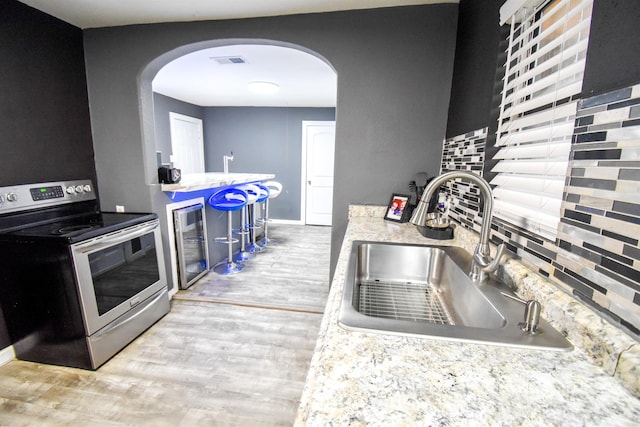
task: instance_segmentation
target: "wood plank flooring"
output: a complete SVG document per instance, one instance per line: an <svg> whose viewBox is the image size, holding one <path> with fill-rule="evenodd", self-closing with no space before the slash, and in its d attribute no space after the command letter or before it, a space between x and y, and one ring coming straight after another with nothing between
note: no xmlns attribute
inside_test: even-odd
<svg viewBox="0 0 640 427"><path fill-rule="evenodd" d="M322 313L326 302L329 286L330 228L318 226L297 226L269 223L269 237L275 241L275 245L269 245L264 253L257 254L256 258L245 263L245 268L240 274L223 276L213 273L209 274L187 289L177 294L175 298L225 303L230 302L234 303L241 302L247 305Z"/></svg>
<svg viewBox="0 0 640 427"><path fill-rule="evenodd" d="M268 426L291 425L294 420L328 293L330 228L320 227L270 224L269 234L280 243L257 256L241 274L223 277L212 272L187 290L179 292L172 302L171 312L97 371L90 371L13 360L0 368L0 426L52 426L65 425L120 426Z"/></svg>

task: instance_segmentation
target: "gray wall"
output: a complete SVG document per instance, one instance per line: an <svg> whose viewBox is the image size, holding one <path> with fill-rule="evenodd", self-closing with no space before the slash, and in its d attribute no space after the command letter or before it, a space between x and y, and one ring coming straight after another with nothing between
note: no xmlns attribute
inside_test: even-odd
<svg viewBox="0 0 640 427"><path fill-rule="evenodd" d="M75 27L14 0L2 0L0 7L0 186L75 179L91 179L95 184L96 180L90 125L81 30ZM0 349L7 347L11 342L0 307Z"/></svg>
<svg viewBox="0 0 640 427"><path fill-rule="evenodd" d="M302 125L303 120L330 121L335 120L335 108L276 108L254 107L202 107L171 98L157 93L153 93L155 141L155 149L162 152L162 162L168 162L172 152L169 113L174 112L203 120L205 163L205 169L209 172L223 171L222 157L233 151L235 156L234 161L230 163L230 172L274 173L284 187L281 195L270 202L270 217L274 219L299 221L301 214L300 210ZM207 212L209 243L209 259L212 266L227 256L226 247L215 243L214 237L226 234L226 217L208 208Z"/></svg>
<svg viewBox="0 0 640 427"><path fill-rule="evenodd" d="M501 46L501 42L507 38L509 26L499 27L499 9L505 0L461 0L459 7L458 25L453 80L448 116L446 137L449 138L491 125L497 122L502 85L502 76L498 76L498 91L494 91L497 70L503 66L504 59L499 52L507 50L508 46Z"/></svg>
<svg viewBox="0 0 640 427"><path fill-rule="evenodd" d="M303 120L326 121L335 121L335 108L276 108L254 107L202 107L180 101L154 92L155 140L157 150L162 152L163 162L168 162L171 151L171 142L169 112L174 112L198 118L203 120L204 136L205 168L207 172L218 172L223 170L223 156L233 151L235 160L229 164L231 172L274 173L278 181L284 185L282 194L276 199L271 200L269 216L274 219L298 221L302 218L300 213L302 124ZM208 208L207 215L209 242L209 260L212 266L227 256L226 246L214 243L214 237L226 235L226 215ZM234 249L238 249L239 244L235 244Z"/></svg>
<svg viewBox="0 0 640 427"><path fill-rule="evenodd" d="M155 144L155 149L163 154L161 163L169 163L172 152L170 122L169 113L172 112L203 120L204 114L204 108L199 106L188 103L157 93L153 93L154 116Z"/></svg>
<svg viewBox="0 0 640 427"><path fill-rule="evenodd" d="M270 202L270 217L274 219L297 221L301 220L301 197L302 121L335 121L335 108L299 108L247 107L201 107L159 94L154 92L154 122L156 150L162 152L162 163L170 162L168 157L172 154L169 113L174 112L203 120L205 167L206 172L223 172L223 156L233 152L235 157L229 166L231 172L272 173L276 175L276 179L284 185L282 195Z"/></svg>
<svg viewBox="0 0 640 427"><path fill-rule="evenodd" d="M204 131L205 145L205 165L207 171L223 171L223 156L233 152L234 160L229 165L230 172L275 173L277 181L283 183L283 191L279 197L270 202L270 217L275 219L292 220L301 220L301 190L302 122L306 120L321 121L335 121L335 108L270 108L248 107L207 107L205 111Z"/></svg>
<svg viewBox="0 0 640 427"><path fill-rule="evenodd" d="M252 19L143 25L84 30L86 65L96 164L102 204L105 210L120 203L130 210L154 210L160 214L167 199L157 185L151 85L150 81L161 67L176 57L198 49L247 41L297 47L325 59L336 70L338 77L336 149L331 265L333 271L347 222L347 206L352 203L386 204L391 192L406 192L408 183L417 171L437 172L446 124L456 36L457 3Z"/></svg>
<svg viewBox="0 0 640 427"><path fill-rule="evenodd" d="M582 93L583 98L607 92L614 89L619 89L640 82L640 7L640 3L636 0L594 0L587 58L583 82Z"/></svg>
<svg viewBox="0 0 640 427"><path fill-rule="evenodd" d="M73 26L16 1L0 1L0 172L0 186L75 179L92 179L94 183L96 178L90 125L81 30Z"/></svg>

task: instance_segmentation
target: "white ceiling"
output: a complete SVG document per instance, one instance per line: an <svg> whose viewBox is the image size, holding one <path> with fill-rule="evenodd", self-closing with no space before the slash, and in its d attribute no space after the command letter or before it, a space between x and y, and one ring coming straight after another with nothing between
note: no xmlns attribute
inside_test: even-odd
<svg viewBox="0 0 640 427"><path fill-rule="evenodd" d="M323 61L314 56L295 49L270 46L239 45L214 48L192 53L175 60L163 68L153 81L153 90L165 95L200 106L254 106L331 107L336 105L337 77L332 68ZM458 3L460 0L19 0L24 3L82 29L148 23L230 19L388 7L442 3ZM266 81L277 83L281 88L278 94L257 96L247 90L248 81ZM220 65L210 57L242 56L248 63Z"/></svg>
<svg viewBox="0 0 640 427"><path fill-rule="evenodd" d="M297 14L374 8L409 5L417 5L439 3L458 3L460 0L20 0L21 2L83 29L101 27L164 22L185 22L201 20L214 20Z"/></svg>
<svg viewBox="0 0 640 427"><path fill-rule="evenodd" d="M275 106L298 107L336 107L337 77L333 69L321 59L296 49L266 45L234 45L201 50L183 56L171 62L161 69L153 81L153 91L199 106ZM247 85L253 81L264 81L276 83L280 86L279 93L260 95L250 92ZM224 58L226 57L241 57L247 62L238 64L232 63L222 65L212 58Z"/></svg>

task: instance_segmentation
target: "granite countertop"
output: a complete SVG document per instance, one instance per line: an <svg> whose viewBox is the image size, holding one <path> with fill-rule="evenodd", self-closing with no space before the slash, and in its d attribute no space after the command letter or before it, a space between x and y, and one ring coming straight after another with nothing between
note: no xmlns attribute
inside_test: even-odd
<svg viewBox="0 0 640 427"><path fill-rule="evenodd" d="M245 173L234 173L210 172L204 173L183 175L179 183L173 184L161 184L161 190L164 192L188 192L230 185L246 183L266 180L275 178L275 174Z"/></svg>
<svg viewBox="0 0 640 427"><path fill-rule="evenodd" d="M353 240L386 241L425 244L452 244L473 251L478 234L458 227L453 241L431 240L421 236L413 225L383 221L384 207L351 207L348 225L295 424L301 426L320 426L493 425L589 425L616 426L637 425L640 418L640 389L638 371L640 359L640 344L631 337L604 321L589 309L538 275L511 259L504 261L498 274L510 283L522 298L536 298L543 306L542 316L566 335L576 348L569 352L546 351L446 341L425 338L347 331L338 325L338 315L347 261Z"/></svg>

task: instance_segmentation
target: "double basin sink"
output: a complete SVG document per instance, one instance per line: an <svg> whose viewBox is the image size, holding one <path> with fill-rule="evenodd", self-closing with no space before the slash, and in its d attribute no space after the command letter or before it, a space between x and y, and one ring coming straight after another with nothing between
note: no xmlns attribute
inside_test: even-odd
<svg viewBox="0 0 640 427"><path fill-rule="evenodd" d="M439 339L518 347L565 351L572 350L572 345L541 317L535 334L524 332L519 325L523 321L524 305L505 295L515 296L511 290L492 275L482 283L473 282L467 274L471 265L471 255L463 249L456 247L400 244L377 242L355 241L352 247L343 292L339 316L339 324L346 329L378 333L408 335Z"/></svg>

